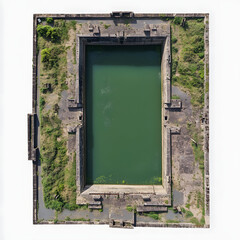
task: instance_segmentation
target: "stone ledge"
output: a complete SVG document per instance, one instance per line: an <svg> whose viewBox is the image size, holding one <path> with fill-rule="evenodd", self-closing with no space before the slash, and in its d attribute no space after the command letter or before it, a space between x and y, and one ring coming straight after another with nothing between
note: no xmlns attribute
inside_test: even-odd
<svg viewBox="0 0 240 240"><path fill-rule="evenodd" d="M136 211L139 212L167 212L168 210L168 208L167 207L159 206L149 206L143 205L145 206L137 206L137 207Z"/></svg>
<svg viewBox="0 0 240 240"><path fill-rule="evenodd" d="M68 99L68 106L69 110L74 109L80 108L82 106L78 103L77 103L75 99Z"/></svg>
<svg viewBox="0 0 240 240"><path fill-rule="evenodd" d="M179 99L171 99L170 105L169 103L165 103L164 105L166 110L167 109L181 109L182 107L182 101Z"/></svg>
<svg viewBox="0 0 240 240"><path fill-rule="evenodd" d="M36 131L36 115L35 113L33 114L29 114L27 115L28 129L28 160L31 160L36 161L37 149L39 149L35 146L37 145L36 140L36 135L35 137Z"/></svg>

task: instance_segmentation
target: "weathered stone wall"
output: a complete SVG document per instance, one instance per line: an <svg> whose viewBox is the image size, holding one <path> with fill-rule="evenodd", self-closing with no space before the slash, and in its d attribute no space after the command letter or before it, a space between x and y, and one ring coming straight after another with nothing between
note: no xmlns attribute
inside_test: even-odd
<svg viewBox="0 0 240 240"><path fill-rule="evenodd" d="M36 30L38 18L42 18L51 17L57 19L75 19L94 20L98 19L111 20L118 19L122 17L127 18L134 18L138 20L145 19L154 19L171 18L176 16L183 17L204 17L206 26L205 35L205 89L209 80L208 68L209 70L208 49L208 14L136 14L129 12L122 13L118 12L113 14L35 14L33 17L33 71L32 82L33 86L32 111L33 115L37 113L37 35ZM171 99L171 61L170 40L170 27L163 27L156 32L165 39L165 44L162 62L162 71L164 79L163 104L163 126L166 130L166 133L163 137L167 143L171 145L171 134L175 133L179 133L179 129L170 127L168 126L169 110L173 108L177 108L181 109L181 102L173 103ZM208 92L205 91L205 104L204 113L205 121L204 125L205 137L204 149L205 155L205 194L206 216L209 216L209 165L208 150L209 142L208 101ZM76 135L76 156L77 179L77 192L79 195L84 185L84 149L81 147L84 140L84 130L78 125ZM38 155L36 142L34 142L35 136L34 138L35 126L32 127L32 116L28 115L28 137L28 147L29 145L28 157L30 160L30 156L36 160L38 160ZM167 191L167 197L171 196L171 148L166 150L164 154L167 156L163 168L165 176L163 182ZM38 185L38 178L37 174L38 170L37 161L33 161L33 223L37 223ZM84 73L84 69L79 68L79 72L76 77L76 88L75 103L80 112L82 110L84 95L84 83L78 77ZM156 31L154 26L150 25L146 25L144 29L138 30L132 35L129 31L127 37L131 38L132 42L136 41L135 36L145 37L145 43L152 41L152 30ZM153 223L138 222L135 226L164 227L196 227L192 224L173 223L169 224ZM96 34L103 37L114 37L115 44L121 39L126 37L124 31L121 31L117 34L109 32L105 29L102 34L99 30L88 34L92 35ZM85 223L92 224L105 224L109 222L81 221L64 221L65 224ZM80 55L84 56L84 48L80 49L76 47L76 55L77 61L80 59ZM43 224L54 223L49 221L42 221ZM84 66L84 62L78 62L78 66L80 65ZM206 221L205 227L209 227L209 221ZM77 46L81 45L77 36ZM85 119L84 112L83 114L83 124ZM166 205L171 205L171 203L167 203ZM144 199L140 200L144 203Z"/></svg>
<svg viewBox="0 0 240 240"><path fill-rule="evenodd" d="M205 161L204 165L205 183L204 182L205 188L205 205L206 223L209 224L210 206L210 198L209 171L209 15L207 14L204 21L205 21L205 30L204 34L205 48L205 69L204 73L205 79L204 77L205 83L204 82L205 90L205 95L204 100L205 104L204 109L204 157Z"/></svg>

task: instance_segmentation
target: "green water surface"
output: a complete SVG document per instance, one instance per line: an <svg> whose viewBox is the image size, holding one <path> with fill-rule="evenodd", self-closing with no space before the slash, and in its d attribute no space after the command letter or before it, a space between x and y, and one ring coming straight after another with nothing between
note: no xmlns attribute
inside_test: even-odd
<svg viewBox="0 0 240 240"><path fill-rule="evenodd" d="M86 112L87 130L87 184L99 183L114 184L161 184L161 155L162 151L161 122L161 94L160 61L161 57L160 50L160 46L87 46L86 53L86 104L87 108Z"/></svg>

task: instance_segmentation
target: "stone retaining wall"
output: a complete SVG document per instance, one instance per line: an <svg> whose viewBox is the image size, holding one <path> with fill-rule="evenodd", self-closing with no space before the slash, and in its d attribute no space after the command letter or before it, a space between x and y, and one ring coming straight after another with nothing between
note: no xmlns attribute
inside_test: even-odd
<svg viewBox="0 0 240 240"><path fill-rule="evenodd" d="M38 208L38 168L37 163L39 156L34 138L36 129L34 125L33 125L35 117L33 117L37 112L37 31L36 33L37 25L37 19L42 18L51 17L57 19L90 19L88 20L101 19L106 20L108 19L113 20L115 17L111 14L34 14L33 19L33 61L32 84L32 114L28 114L28 159L35 160L32 162L33 166L33 223L46 224L53 224L53 221L42 221L38 222L37 210ZM120 12L118 14L126 18L145 19L158 19L160 20L164 18L183 17L189 18L200 17L205 18L205 79L205 90L209 81L209 75L208 71L209 67L209 26L208 21L209 15L201 13L195 14L143 14L139 13L135 14L124 14ZM205 101L204 116L205 120L204 125L205 136L204 140L205 174L205 195L206 217L209 217L209 138L209 123L208 119L209 111L209 94L205 91ZM164 58L162 64L162 71L165 83L163 97L163 103L171 104L171 62L170 39L170 34L166 38L164 50L168 54L164 54ZM80 194L84 181L83 172L85 166L80 164L84 160L80 156L84 151L84 149L80 147L84 137L84 131L78 126L76 135L79 146L76 150L77 172L79 178L79 182L77 182L78 193ZM137 222L135 226L154 227L182 227L191 228L196 227L195 225L186 223L153 223ZM80 87L82 83L77 74L76 84L77 82L75 99L81 109L82 105L81 98L84 93ZM57 222L57 224L108 224L108 221L64 221L62 222ZM165 165L166 175L165 183L171 183L171 172L170 165ZM163 127L167 127L168 123L167 119L169 110L163 107ZM167 128L166 141L171 144L171 130ZM171 149L165 152L168 159L171 159ZM167 186L167 193L171 195L171 184ZM79 50L77 46L76 50L77 52L76 56L79 60ZM209 220L207 219L205 227L209 227ZM115 16L119 15L115 12Z"/></svg>

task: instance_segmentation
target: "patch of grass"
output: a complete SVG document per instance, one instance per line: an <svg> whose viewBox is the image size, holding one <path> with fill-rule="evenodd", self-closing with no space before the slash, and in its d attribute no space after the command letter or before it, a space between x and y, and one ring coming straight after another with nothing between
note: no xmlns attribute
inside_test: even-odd
<svg viewBox="0 0 240 240"><path fill-rule="evenodd" d="M190 208L190 204L188 203L184 206L189 209Z"/></svg>
<svg viewBox="0 0 240 240"><path fill-rule="evenodd" d="M206 82L205 87L205 92L208 93L209 91L209 82Z"/></svg>
<svg viewBox="0 0 240 240"><path fill-rule="evenodd" d="M180 99L180 97L176 95L172 95L171 98L172 99Z"/></svg>
<svg viewBox="0 0 240 240"><path fill-rule="evenodd" d="M199 169L201 170L202 174L203 177L204 175L204 160L203 143L203 137L201 134L201 130L199 129L197 129L196 125L190 122L187 122L187 128L191 137L196 143L192 142L192 146L195 159L196 163L197 161L199 165Z"/></svg>
<svg viewBox="0 0 240 240"><path fill-rule="evenodd" d="M144 216L147 216L154 219L155 220L160 220L160 218L159 213L155 212L151 212L147 213L143 213Z"/></svg>
<svg viewBox="0 0 240 240"><path fill-rule="evenodd" d="M200 224L203 225L205 224L205 219L203 215L202 218L200 220Z"/></svg>
<svg viewBox="0 0 240 240"><path fill-rule="evenodd" d="M76 205L76 182L75 178L76 172L76 157L70 158L67 152L67 141L63 134L62 127L62 123L58 116L58 111L59 107L58 102L48 103L53 106L48 111L44 109L45 101L51 92L43 90L46 83L50 83L52 88L52 93L60 96L62 91L67 89L66 78L67 68L66 49L64 43L68 36L68 32L71 27L69 21L66 25L66 20L54 20L54 27L39 25L38 28L38 48L41 53L40 71L42 75L39 101L40 113L40 155L42 174L42 179L44 202L47 208L55 209L57 212L61 212L65 208L72 210L82 207ZM60 39L56 41L49 36L56 31Z"/></svg>
<svg viewBox="0 0 240 240"><path fill-rule="evenodd" d="M181 208L182 213L186 213L186 211L184 207Z"/></svg>
<svg viewBox="0 0 240 240"><path fill-rule="evenodd" d="M59 66L59 59L60 61L59 55L65 51L64 47L62 46L54 46L52 47L43 49L41 52L41 60L45 68L45 69L50 70L53 68L58 68Z"/></svg>
<svg viewBox="0 0 240 240"><path fill-rule="evenodd" d="M42 111L45 105L45 99L42 97L41 96L39 101L40 105L40 111Z"/></svg>
<svg viewBox="0 0 240 240"><path fill-rule="evenodd" d="M204 29L205 27L203 22L196 19L187 19L188 27L184 29L180 26L182 18L176 16L172 22L172 35L171 39L172 47L172 74L173 84L179 86L184 90L190 93L191 97L191 102L193 106L201 108L204 106Z"/></svg>
<svg viewBox="0 0 240 240"><path fill-rule="evenodd" d="M73 161L71 162L69 167L66 169L65 174L65 179L64 183L65 189L68 193L68 200L66 204L65 203L64 208L71 210L76 210L74 209L80 208L76 203L76 152L75 152L73 157Z"/></svg>
<svg viewBox="0 0 240 240"><path fill-rule="evenodd" d="M75 20L71 20L69 23L70 28L73 28L71 29L76 30L76 26L77 22Z"/></svg>
<svg viewBox="0 0 240 240"><path fill-rule="evenodd" d="M172 51L173 53L177 53L178 52L178 48L177 48L173 46L172 47Z"/></svg>
<svg viewBox="0 0 240 240"><path fill-rule="evenodd" d="M165 204L168 204L170 202L167 200L165 200Z"/></svg>
<svg viewBox="0 0 240 240"><path fill-rule="evenodd" d="M76 218L72 219L68 218L70 219L66 221L90 221L90 219L82 218L78 218L74 219Z"/></svg>
<svg viewBox="0 0 240 240"><path fill-rule="evenodd" d="M173 22L174 24L179 25L180 25L183 19L182 17L174 17Z"/></svg>
<svg viewBox="0 0 240 240"><path fill-rule="evenodd" d="M74 59L74 62L72 63L76 64L76 43L74 43L74 46L72 51Z"/></svg>
<svg viewBox="0 0 240 240"><path fill-rule="evenodd" d="M132 206L128 205L126 208L127 211L132 212L134 209Z"/></svg>
<svg viewBox="0 0 240 240"><path fill-rule="evenodd" d="M78 209L87 210L88 208L88 204L83 204L85 205L78 205Z"/></svg>
<svg viewBox="0 0 240 240"><path fill-rule="evenodd" d="M99 212L103 212L103 209L99 209Z"/></svg>
<svg viewBox="0 0 240 240"><path fill-rule="evenodd" d="M166 220L166 223L180 223L180 221L176 220Z"/></svg>
<svg viewBox="0 0 240 240"><path fill-rule="evenodd" d="M65 218L65 221L70 221L71 219L69 216Z"/></svg>
<svg viewBox="0 0 240 240"><path fill-rule="evenodd" d="M188 218L193 217L193 213L192 212L187 210L185 214L186 218Z"/></svg>
<svg viewBox="0 0 240 240"><path fill-rule="evenodd" d="M205 224L201 224L201 222L199 222L199 220L195 217L194 217L190 219L190 222L195 225L199 227L203 225Z"/></svg>
<svg viewBox="0 0 240 240"><path fill-rule="evenodd" d="M46 18L46 21L48 24L52 24L54 22L53 18Z"/></svg>
<svg viewBox="0 0 240 240"><path fill-rule="evenodd" d="M171 43L174 44L177 42L177 39L174 35L171 39Z"/></svg>
<svg viewBox="0 0 240 240"><path fill-rule="evenodd" d="M204 208L204 196L199 190L197 193L197 208L201 208L199 207Z"/></svg>
<svg viewBox="0 0 240 240"><path fill-rule="evenodd" d="M109 24L104 24L104 28L107 29L112 25Z"/></svg>

